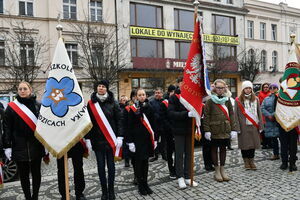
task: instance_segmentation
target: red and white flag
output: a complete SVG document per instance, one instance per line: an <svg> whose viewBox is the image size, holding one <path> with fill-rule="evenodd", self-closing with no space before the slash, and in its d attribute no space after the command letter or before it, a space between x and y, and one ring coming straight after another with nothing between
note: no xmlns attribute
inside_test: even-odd
<svg viewBox="0 0 300 200"><path fill-rule="evenodd" d="M184 70L183 83L181 87L181 93L180 102L184 105L186 109L194 113L197 129L197 134L198 140L201 136L200 129L199 130L202 111L203 106L202 101L203 97L210 93L209 89L210 89L208 76L205 59L205 53L202 35L201 27L201 23L198 17L194 27L194 32L187 61L186 62L186 66Z"/></svg>

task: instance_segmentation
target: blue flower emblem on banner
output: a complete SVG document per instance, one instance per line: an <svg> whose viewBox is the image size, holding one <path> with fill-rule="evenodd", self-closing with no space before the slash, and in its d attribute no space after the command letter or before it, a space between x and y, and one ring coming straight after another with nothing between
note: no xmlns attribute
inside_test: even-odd
<svg viewBox="0 0 300 200"><path fill-rule="evenodd" d="M68 77L64 77L59 81L52 77L47 80L47 81L44 95L42 101L42 105L46 107L50 107L53 114L59 117L62 117L66 115L69 109L69 106L75 106L81 103L82 101L82 97L78 94L74 92L73 93L74 85L74 80Z"/></svg>

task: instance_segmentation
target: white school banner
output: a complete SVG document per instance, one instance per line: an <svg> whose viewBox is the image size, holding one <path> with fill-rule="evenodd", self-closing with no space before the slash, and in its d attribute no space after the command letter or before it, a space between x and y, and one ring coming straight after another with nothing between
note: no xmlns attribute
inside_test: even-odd
<svg viewBox="0 0 300 200"><path fill-rule="evenodd" d="M52 63L51 63L49 75L47 80L44 93L42 99L40 112L37 123L35 134L36 138L44 145L53 156L60 158L66 153L93 127L78 83L76 78L63 41L61 37L57 44Z"/></svg>

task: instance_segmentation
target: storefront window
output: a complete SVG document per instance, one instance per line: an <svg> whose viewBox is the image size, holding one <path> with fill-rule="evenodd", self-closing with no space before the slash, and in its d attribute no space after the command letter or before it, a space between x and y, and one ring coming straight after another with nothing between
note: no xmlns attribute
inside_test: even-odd
<svg viewBox="0 0 300 200"><path fill-rule="evenodd" d="M231 17L217 15L213 15L213 26L214 34L223 35L230 35L234 36L235 34L235 18Z"/></svg>
<svg viewBox="0 0 300 200"><path fill-rule="evenodd" d="M149 27L156 28L161 28L163 27L162 22L162 7L149 5L133 3L131 3L130 6L130 25L137 26Z"/></svg>
<svg viewBox="0 0 300 200"><path fill-rule="evenodd" d="M131 49L132 57L146 57L161 58L165 57L163 55L163 42L162 40L158 40L142 39L131 38Z"/></svg>
<svg viewBox="0 0 300 200"><path fill-rule="evenodd" d="M141 88L145 89L146 92L148 96L149 96L153 95L155 88L159 87L163 88L164 84L164 79L162 78L133 78L132 81L132 89L136 89Z"/></svg>
<svg viewBox="0 0 300 200"><path fill-rule="evenodd" d="M236 98L237 96L237 82L236 78L224 78L223 80L225 81L228 86L229 91L232 93L232 98Z"/></svg>

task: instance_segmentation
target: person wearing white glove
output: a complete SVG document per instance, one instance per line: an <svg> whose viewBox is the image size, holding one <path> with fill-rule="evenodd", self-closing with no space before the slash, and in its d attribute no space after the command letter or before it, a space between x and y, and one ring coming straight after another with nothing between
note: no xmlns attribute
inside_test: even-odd
<svg viewBox="0 0 300 200"><path fill-rule="evenodd" d="M195 113L191 111L188 112L188 117L193 118L191 117L196 117Z"/></svg>
<svg viewBox="0 0 300 200"><path fill-rule="evenodd" d="M211 132L205 132L205 136L204 134L205 138L206 139L210 141L211 141Z"/></svg>
<svg viewBox="0 0 300 200"><path fill-rule="evenodd" d="M135 104L136 111L135 109L131 109L128 114L128 133L125 134L127 143L128 141L129 150L134 153L133 157L135 160L134 168L135 166L135 173L137 180L139 193L142 195L152 194L153 192L151 188L149 187L148 182L149 156L151 158L154 154L154 148L152 142L152 133L156 138L156 128L154 111L152 107L149 103L144 89L138 89L136 93L137 95L137 101Z"/></svg>
<svg viewBox="0 0 300 200"><path fill-rule="evenodd" d="M21 184L24 195L23 199L38 199L39 194L39 190L41 182L41 161L45 154L45 150L42 144L33 136L34 132L23 119L22 115L18 112L12 104L8 104L5 113L3 120L3 139L2 141L5 155L9 161L10 160L13 159L17 166ZM28 109L26 113L27 116L29 112L31 116L34 116L38 118L40 105L36 100L36 97L32 93L33 90L31 86L28 82L22 82L17 85L17 92L16 101L24 108ZM30 173L32 178L32 181L30 181ZM33 188L31 193L31 187Z"/></svg>
<svg viewBox="0 0 300 200"><path fill-rule="evenodd" d="M6 148L5 150L5 154L6 158L10 161L12 156L12 149L10 148Z"/></svg>
<svg viewBox="0 0 300 200"><path fill-rule="evenodd" d="M88 149L89 153L93 152L92 151L92 147L90 139L86 139L85 142L86 142L86 146Z"/></svg>
<svg viewBox="0 0 300 200"><path fill-rule="evenodd" d="M129 150L133 153L135 153L136 150L135 145L134 143L129 143L128 146L129 146Z"/></svg>
<svg viewBox="0 0 300 200"><path fill-rule="evenodd" d="M233 109L230 98L231 94L227 87L226 82L220 79L216 79L213 85L213 88L210 99L206 101L203 112L204 116L202 125L205 133L205 139L210 140L211 150L211 154L212 162L215 168L214 179L219 182L225 181L229 181L230 179L226 173L224 167L226 160L226 147L229 146L230 142L231 131L236 129L235 125Z"/></svg>
<svg viewBox="0 0 300 200"><path fill-rule="evenodd" d="M231 133L231 139L235 139L237 136L237 132L235 131L231 131L230 135Z"/></svg>
<svg viewBox="0 0 300 200"><path fill-rule="evenodd" d="M95 153L97 161L98 171L101 186L101 190L102 194L101 199L115 199L114 185L115 179L115 158L120 159L118 155L114 155L114 151L113 149L116 144L117 148L122 147L123 140L123 131L121 119L121 112L120 107L118 103L114 98L114 94L109 90L109 82L106 80L101 80L97 83L97 87L95 92L91 94L91 103L89 103L87 107L93 124L93 128L87 136L91 141L93 150ZM110 142L106 139L105 132L97 123L102 123L96 120L101 117L102 122L107 122L109 124L104 123L104 125L108 131L110 132L106 134L114 134L116 137L115 145L110 144ZM92 108L99 108L98 112L96 117L92 111ZM108 170L106 171L105 162L107 165ZM101 113L105 116L99 114Z"/></svg>

